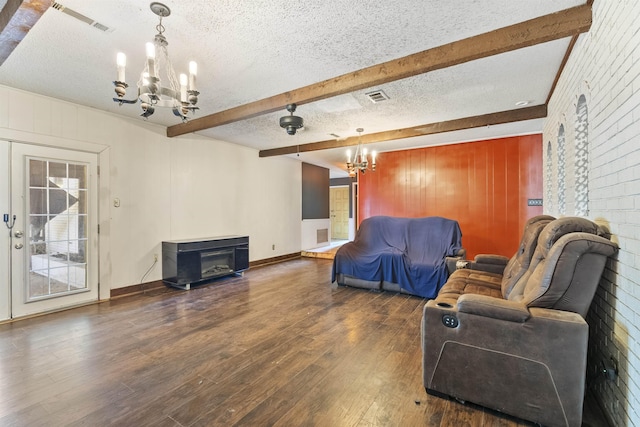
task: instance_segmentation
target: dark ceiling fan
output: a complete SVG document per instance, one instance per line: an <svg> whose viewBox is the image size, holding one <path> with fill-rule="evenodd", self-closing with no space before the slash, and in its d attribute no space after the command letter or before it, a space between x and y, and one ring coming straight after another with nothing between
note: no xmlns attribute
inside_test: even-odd
<svg viewBox="0 0 640 427"><path fill-rule="evenodd" d="M290 115L281 117L279 121L280 127L284 128L289 135L295 135L297 130L304 126L303 118L298 116L293 115L296 109L296 103L287 104L286 108L290 113Z"/></svg>

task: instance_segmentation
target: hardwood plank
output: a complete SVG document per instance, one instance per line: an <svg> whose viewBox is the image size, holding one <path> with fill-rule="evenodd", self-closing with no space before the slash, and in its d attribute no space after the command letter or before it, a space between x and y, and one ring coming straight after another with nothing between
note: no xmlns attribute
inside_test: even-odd
<svg viewBox="0 0 640 427"><path fill-rule="evenodd" d="M533 425L471 405L427 395L422 387L420 333L423 299L407 295L331 286L330 280L331 260L305 258L253 269L241 277L222 280L187 291L172 290L125 297L109 302L0 325L0 425L25 426L215 426L308 425L401 426L489 425L512 427Z"/></svg>

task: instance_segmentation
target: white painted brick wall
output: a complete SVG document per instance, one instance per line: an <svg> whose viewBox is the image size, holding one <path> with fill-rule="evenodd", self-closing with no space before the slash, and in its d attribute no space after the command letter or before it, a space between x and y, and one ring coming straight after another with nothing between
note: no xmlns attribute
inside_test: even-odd
<svg viewBox="0 0 640 427"><path fill-rule="evenodd" d="M640 426L640 328L640 244L640 3L636 0L595 0L593 7L593 24L589 33L580 36L549 103L549 113L544 126L544 141L552 141L553 162L557 162L557 137L560 124L565 126L567 173L566 187L567 215L572 215L574 195L573 156L575 110L578 97L582 94L587 98L589 142L589 217L599 223L608 226L620 248L619 255L608 263L588 317L590 333L588 372L588 386L598 397L609 417L618 426ZM602 361L607 361L612 357L617 359L619 374L617 381L607 381L600 373ZM557 201L557 165L553 166L552 198ZM556 215L557 203L553 204L549 214Z"/></svg>

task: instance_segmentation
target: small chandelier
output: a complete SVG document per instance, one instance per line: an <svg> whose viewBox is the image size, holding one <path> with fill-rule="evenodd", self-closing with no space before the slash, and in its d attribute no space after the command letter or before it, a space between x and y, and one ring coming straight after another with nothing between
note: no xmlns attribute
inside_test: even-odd
<svg viewBox="0 0 640 427"><path fill-rule="evenodd" d="M369 166L369 162L367 156L368 153L366 148L363 148L361 136L364 129L362 128L357 128L356 130L359 134L358 145L352 158L351 155L351 150L347 150L347 169L351 177L354 177L359 170L363 175L367 170ZM376 171L376 152L372 150L371 157L371 171Z"/></svg>
<svg viewBox="0 0 640 427"><path fill-rule="evenodd" d="M199 93L196 89L197 64L191 60L189 64L189 76L181 73L178 81L169 58L167 47L168 43L163 33L165 29L162 23L162 18L169 16L171 12L167 6L158 2L153 2L149 5L153 13L159 16L159 23L156 27L157 33L153 43L149 42L146 45L146 60L137 85L137 98L132 100L123 99L128 85L125 81L126 56L121 52L117 54L117 80L113 82L117 98L113 98L120 106L124 103L133 104L140 100L142 111L141 117L147 118L153 114L156 107L170 107L175 115L186 121L188 113L198 109L196 105Z"/></svg>

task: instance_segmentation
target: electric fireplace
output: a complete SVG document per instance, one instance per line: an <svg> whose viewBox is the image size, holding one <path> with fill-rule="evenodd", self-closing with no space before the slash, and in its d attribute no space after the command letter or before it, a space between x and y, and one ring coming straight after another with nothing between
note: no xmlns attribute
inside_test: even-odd
<svg viewBox="0 0 640 427"><path fill-rule="evenodd" d="M203 239L178 240L162 242L162 262L163 280L166 284L188 290L192 284L199 284L212 279L234 274L240 274L249 267L249 236L222 236Z"/></svg>

